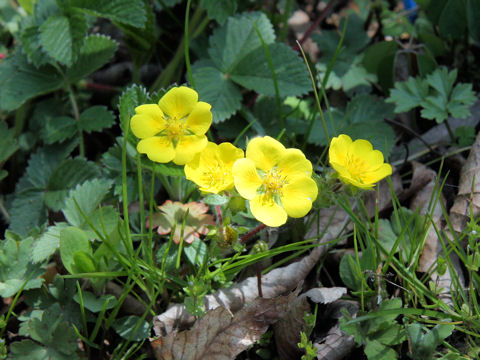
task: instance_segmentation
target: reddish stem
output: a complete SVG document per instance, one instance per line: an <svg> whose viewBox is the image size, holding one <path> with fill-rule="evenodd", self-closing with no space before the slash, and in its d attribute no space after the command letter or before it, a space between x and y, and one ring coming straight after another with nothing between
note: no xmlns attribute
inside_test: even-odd
<svg viewBox="0 0 480 360"><path fill-rule="evenodd" d="M267 227L265 224L261 224L257 226L257 227L243 235L240 240L240 243L244 243L249 239Z"/></svg>
<svg viewBox="0 0 480 360"><path fill-rule="evenodd" d="M215 206L217 218L217 224L221 225L223 222L222 212L221 209L220 205L217 205Z"/></svg>

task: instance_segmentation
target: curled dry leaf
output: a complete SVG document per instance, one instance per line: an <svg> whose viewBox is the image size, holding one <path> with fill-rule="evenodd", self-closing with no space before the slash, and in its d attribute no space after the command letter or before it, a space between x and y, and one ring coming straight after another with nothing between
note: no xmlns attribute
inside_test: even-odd
<svg viewBox="0 0 480 360"><path fill-rule="evenodd" d="M233 315L229 310L221 306L208 312L204 317L197 321L191 330L183 331L178 333L172 332L167 336L152 341L156 359L167 360L192 360L201 359L222 360L233 359L240 353L256 342L269 326L283 316L287 309L289 303L293 302L298 293L297 291L287 296L281 296L269 299L259 298Z"/></svg>
<svg viewBox="0 0 480 360"><path fill-rule="evenodd" d="M173 240L176 244L180 243L182 236L182 225L185 220L185 225L183 229L183 238L185 242L190 244L201 235L206 235L209 231L207 225L215 225L213 216L206 213L209 209L206 204L199 202L190 202L186 204L175 201L167 200L164 204L158 207L160 212L153 214L152 227L157 229L158 234L165 235L171 232L175 228ZM147 227L151 226L147 221Z"/></svg>
<svg viewBox="0 0 480 360"><path fill-rule="evenodd" d="M356 346L354 339L354 336L345 334L340 328L339 319L343 317L341 310L343 308L347 309L351 316L354 318L358 310L358 302L343 300L338 300L330 304L329 304L325 313L325 317L336 320L336 324L327 331L325 335L313 341L313 345L317 350L317 358L324 360L337 360L345 358Z"/></svg>
<svg viewBox="0 0 480 360"><path fill-rule="evenodd" d="M299 296L294 302L289 305L289 308L285 316L274 325L275 341L278 353L281 359L290 359L299 358L302 353L297 344L301 341L300 332L305 330L305 325L304 316L305 312L311 312L310 305L308 299L315 303L327 304L335 301L347 293L347 289L343 287L334 287L332 288L314 288ZM321 327L323 324L319 324Z"/></svg>
<svg viewBox="0 0 480 360"><path fill-rule="evenodd" d="M470 207L472 207L473 212L473 216L477 217L480 213L480 134L479 132L471 149L467 160L460 173L459 186L458 194L451 209L449 215L452 226L455 231L460 232L464 229L467 222L470 218Z"/></svg>

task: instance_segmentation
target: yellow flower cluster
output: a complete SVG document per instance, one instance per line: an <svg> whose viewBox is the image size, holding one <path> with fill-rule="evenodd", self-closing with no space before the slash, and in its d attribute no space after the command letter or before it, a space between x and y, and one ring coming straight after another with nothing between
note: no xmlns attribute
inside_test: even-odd
<svg viewBox="0 0 480 360"><path fill-rule="evenodd" d="M286 148L278 141L268 136L254 138L248 143L245 156L242 150L229 143L216 144L208 141L205 135L212 123L211 105L198 101L198 95L194 90L187 87L175 87L168 91L160 100L158 104L141 105L135 109L136 113L131 120L131 129L140 140L137 146L138 152L146 154L153 161L164 163L172 161L179 165L184 165L186 178L197 184L202 192L217 194L235 188L242 197L249 201L251 212L255 218L268 226L277 227L286 223L288 217L301 218L309 212L318 194L317 184L312 178L312 164L299 149ZM364 189L373 187L375 183L384 177L391 174L391 166L384 163L382 152L373 149L371 144L365 140L352 141L346 134L332 139L329 151L330 163L342 181Z"/></svg>

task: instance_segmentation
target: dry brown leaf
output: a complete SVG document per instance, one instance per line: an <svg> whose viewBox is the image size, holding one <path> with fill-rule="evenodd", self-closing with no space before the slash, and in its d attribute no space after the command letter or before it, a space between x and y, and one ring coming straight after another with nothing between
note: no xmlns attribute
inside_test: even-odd
<svg viewBox="0 0 480 360"><path fill-rule="evenodd" d="M272 299L258 298L252 303L239 311L234 315L227 309L222 306L208 312L204 317L197 321L191 330L183 331L178 333L172 332L168 336L151 341L157 360L191 360L202 359L221 360L234 359L240 353L257 341L270 325L274 323L283 316L287 309L289 303L293 302L298 293L297 291L287 296L280 296Z"/></svg>
<svg viewBox="0 0 480 360"><path fill-rule="evenodd" d="M275 340L278 353L281 359L287 360L297 358L302 353L297 344L301 341L300 332L305 330L305 325L304 316L305 312L311 312L310 305L308 299L315 303L327 304L335 301L347 293L347 289L343 287L335 287L331 288L314 288L299 296L290 306L285 316L274 325Z"/></svg>
<svg viewBox="0 0 480 360"><path fill-rule="evenodd" d="M455 231L460 232L464 229L466 223L470 218L470 206L472 206L474 217L478 216L480 212L480 134L479 132L471 149L466 162L462 168L460 174L458 195L454 202L454 204L450 210L450 220Z"/></svg>
<svg viewBox="0 0 480 360"><path fill-rule="evenodd" d="M343 317L341 310L344 307L354 318L358 310L358 302L343 300L338 300L328 305L328 307L324 317L331 319L336 319L337 323L326 332L325 336L312 342L317 351L317 358L324 360L337 360L345 358L355 347L354 337L346 334L340 330L339 319Z"/></svg>

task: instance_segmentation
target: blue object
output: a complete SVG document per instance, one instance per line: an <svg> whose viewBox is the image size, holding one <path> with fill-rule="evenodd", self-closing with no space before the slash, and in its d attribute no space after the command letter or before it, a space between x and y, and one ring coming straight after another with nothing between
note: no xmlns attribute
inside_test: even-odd
<svg viewBox="0 0 480 360"><path fill-rule="evenodd" d="M406 11L408 11L417 7L417 5L415 1L413 0L403 0L404 7ZM409 16L408 16L411 23L415 23L414 22L417 16L417 10L415 10L411 12Z"/></svg>

